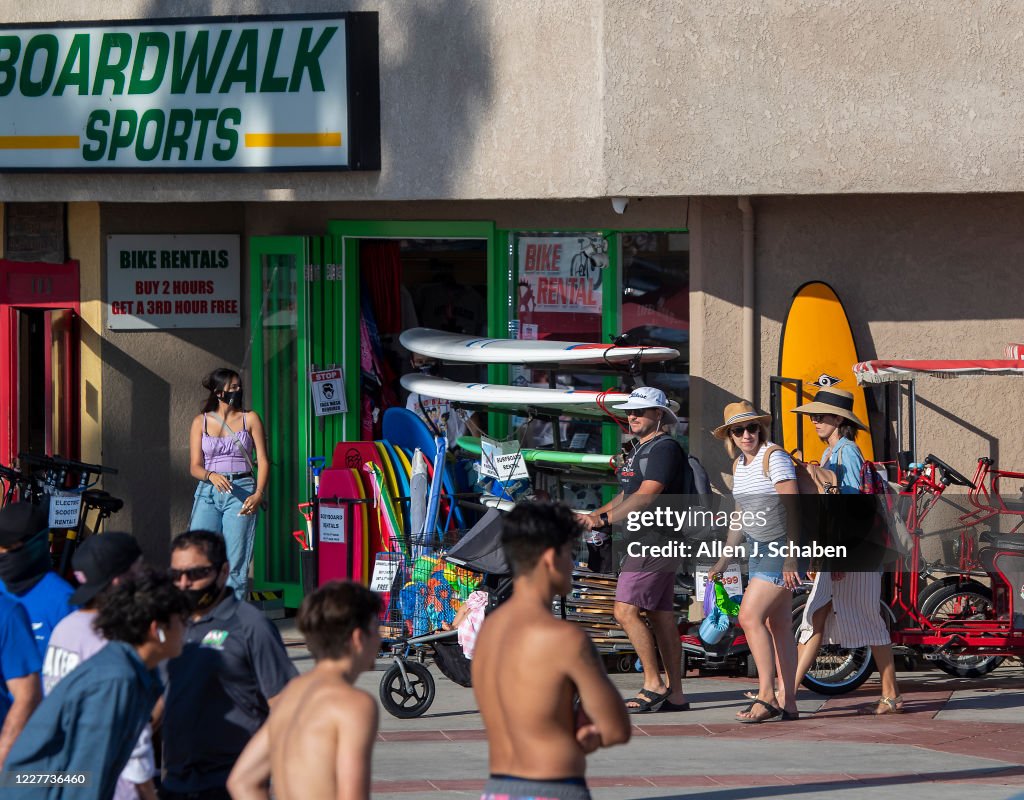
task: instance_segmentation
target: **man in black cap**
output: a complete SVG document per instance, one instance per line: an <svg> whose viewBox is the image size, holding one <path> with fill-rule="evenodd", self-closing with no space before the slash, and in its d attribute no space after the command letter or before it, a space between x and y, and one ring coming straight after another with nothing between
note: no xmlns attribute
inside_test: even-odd
<svg viewBox="0 0 1024 800"><path fill-rule="evenodd" d="M142 552L133 536L126 533L108 532L87 538L73 556L72 563L76 578L81 584L71 597L72 604L82 606L59 622L51 636L43 666L43 692L48 695L63 678L109 643L94 627L99 601L107 588L116 585L142 561ZM155 768L151 729L147 726L143 730L128 762L118 781L113 800L154 800L156 796L153 779Z"/></svg>
<svg viewBox="0 0 1024 800"><path fill-rule="evenodd" d="M71 586L53 571L49 548L49 528L47 512L42 507L30 502L20 502L7 505L0 510L0 592L5 593L23 606L27 612L40 656L45 656L49 638L56 624L71 612L70 597L73 591Z"/></svg>

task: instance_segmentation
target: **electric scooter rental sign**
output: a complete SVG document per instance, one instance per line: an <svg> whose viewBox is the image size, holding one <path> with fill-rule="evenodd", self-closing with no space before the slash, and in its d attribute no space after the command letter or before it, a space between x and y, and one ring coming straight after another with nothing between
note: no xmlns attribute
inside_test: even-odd
<svg viewBox="0 0 1024 800"><path fill-rule="evenodd" d="M377 17L373 12L325 15L122 21L0 27L0 171L49 170L143 170L379 169L379 139Z"/></svg>

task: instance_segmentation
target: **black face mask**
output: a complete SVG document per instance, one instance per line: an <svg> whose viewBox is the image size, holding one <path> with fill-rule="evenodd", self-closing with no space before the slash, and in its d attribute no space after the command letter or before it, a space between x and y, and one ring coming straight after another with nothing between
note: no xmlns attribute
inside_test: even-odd
<svg viewBox="0 0 1024 800"><path fill-rule="evenodd" d="M222 596L224 592L224 586L220 586L215 582L209 586L201 589L187 589L183 590L191 603L193 611L200 612L208 609L214 605Z"/></svg>
<svg viewBox="0 0 1024 800"><path fill-rule="evenodd" d="M28 591L40 581L52 567L49 552L48 532L44 530L27 540L22 548L0 555L0 579L11 594L20 595Z"/></svg>
<svg viewBox="0 0 1024 800"><path fill-rule="evenodd" d="M427 375L437 375L439 368L437 362L431 362L418 366L417 368L420 373Z"/></svg>
<svg viewBox="0 0 1024 800"><path fill-rule="evenodd" d="M236 409L241 409L243 402L243 391L240 389L223 393L222 398L224 402Z"/></svg>

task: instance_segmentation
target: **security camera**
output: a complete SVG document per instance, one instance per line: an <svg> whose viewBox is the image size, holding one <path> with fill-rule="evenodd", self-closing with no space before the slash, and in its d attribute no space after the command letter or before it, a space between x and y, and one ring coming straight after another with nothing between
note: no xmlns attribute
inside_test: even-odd
<svg viewBox="0 0 1024 800"><path fill-rule="evenodd" d="M611 198L611 202L614 212L620 215L624 214L629 204L629 197L616 196Z"/></svg>

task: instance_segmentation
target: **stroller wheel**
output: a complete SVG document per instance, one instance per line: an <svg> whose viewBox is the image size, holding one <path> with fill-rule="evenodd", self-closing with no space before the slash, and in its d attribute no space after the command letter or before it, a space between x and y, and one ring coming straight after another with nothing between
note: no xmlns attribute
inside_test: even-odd
<svg viewBox="0 0 1024 800"><path fill-rule="evenodd" d="M420 716L428 710L435 697L435 681L426 666L412 661L403 661L408 684L404 678L400 664L396 661L385 673L380 682L379 697L386 710L395 717L406 719Z"/></svg>

